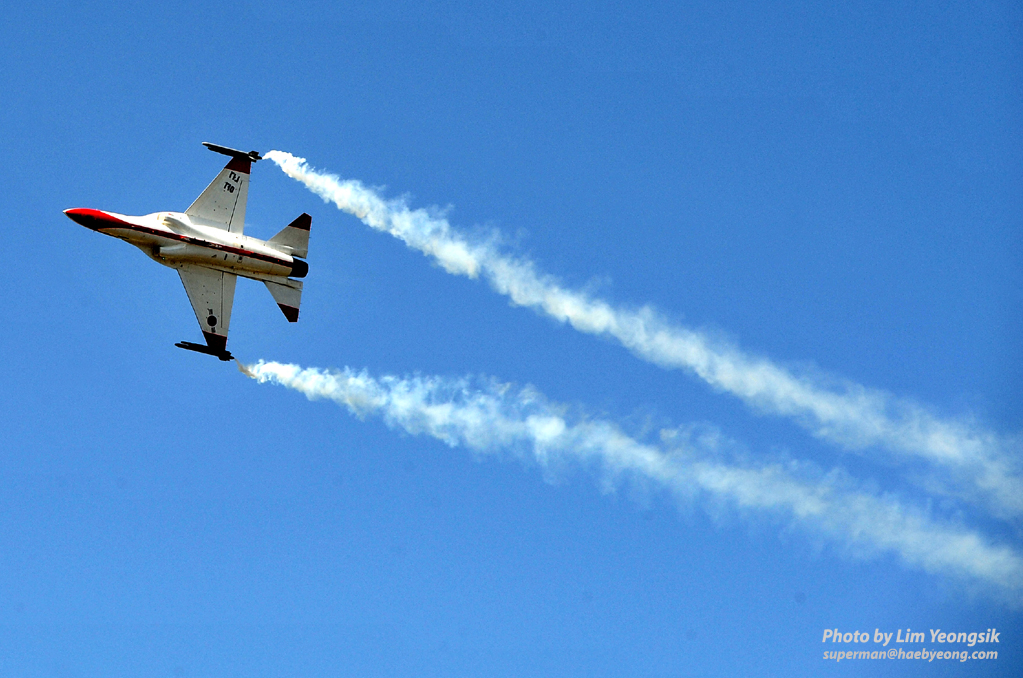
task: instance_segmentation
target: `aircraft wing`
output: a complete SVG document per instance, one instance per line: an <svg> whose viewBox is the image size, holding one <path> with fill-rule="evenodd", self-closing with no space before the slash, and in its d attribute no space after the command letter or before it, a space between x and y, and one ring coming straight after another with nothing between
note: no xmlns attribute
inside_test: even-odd
<svg viewBox="0 0 1023 678"><path fill-rule="evenodd" d="M209 348L222 352L226 351L227 337L237 277L236 275L192 265L183 265L178 271L181 279Z"/></svg>
<svg viewBox="0 0 1023 678"><path fill-rule="evenodd" d="M188 215L233 233L243 233L248 186L252 160L244 155L234 156L212 182L184 213Z"/></svg>

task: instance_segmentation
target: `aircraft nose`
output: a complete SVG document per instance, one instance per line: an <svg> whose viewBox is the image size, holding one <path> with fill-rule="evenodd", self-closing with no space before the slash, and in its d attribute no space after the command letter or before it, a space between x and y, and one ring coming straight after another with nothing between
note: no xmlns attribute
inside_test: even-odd
<svg viewBox="0 0 1023 678"><path fill-rule="evenodd" d="M98 230L105 227L109 228L115 224L120 223L119 220L101 211L92 209L82 208L65 209L64 214L77 223L93 230Z"/></svg>
<svg viewBox="0 0 1023 678"><path fill-rule="evenodd" d="M78 208L64 210L64 214L77 223L84 226L90 226L90 222L94 219L87 213L91 211L89 210Z"/></svg>

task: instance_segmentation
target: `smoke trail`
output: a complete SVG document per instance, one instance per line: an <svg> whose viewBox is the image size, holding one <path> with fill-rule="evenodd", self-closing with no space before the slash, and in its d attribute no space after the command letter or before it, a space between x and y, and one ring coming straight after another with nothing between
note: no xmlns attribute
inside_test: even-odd
<svg viewBox="0 0 1023 678"><path fill-rule="evenodd" d="M879 496L857 489L844 473L814 474L809 464L756 464L726 459L714 446L668 431L661 446L643 444L607 421L584 419L573 421L531 387L519 389L492 381L455 380L436 377L375 377L348 369L336 372L263 361L247 367L246 373L259 381L276 383L303 392L309 399L328 398L360 418L380 417L390 426L414 435L427 434L453 447L463 446L480 453L507 451L539 464L547 472L575 461L598 469L609 487L626 478L655 484L684 499L728 506L741 512L760 511L783 517L812 534L828 538L860 554L893 553L911 567L981 585L1018 605L1023 598L1023 558L1010 547L990 543L982 536L959 525L933 520L925 512L902 505L892 497Z"/></svg>
<svg viewBox="0 0 1023 678"><path fill-rule="evenodd" d="M817 377L795 374L769 360L750 355L702 333L674 324L647 305L638 309L619 308L581 291L566 289L554 277L538 272L533 262L501 253L494 239L474 242L456 231L442 215L423 209L412 210L400 199L387 201L359 182L315 171L302 159L277 150L264 155L313 192L377 230L386 232L433 258L445 271L474 278L481 276L516 305L530 307L586 333L613 337L637 356L665 368L683 368L697 375L713 387L735 395L759 411L790 417L814 435L850 450L862 451L874 445L885 448L903 460L922 459L943 468L950 478L927 477L925 483L931 491L987 504L996 516L1007 518L1023 515L1023 479L1013 448L1018 446L967 421L941 420L916 403L844 380L831 389Z"/></svg>

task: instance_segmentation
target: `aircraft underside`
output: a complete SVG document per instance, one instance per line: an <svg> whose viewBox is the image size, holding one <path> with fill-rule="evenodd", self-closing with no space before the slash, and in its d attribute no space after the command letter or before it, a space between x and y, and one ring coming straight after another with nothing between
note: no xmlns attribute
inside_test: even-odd
<svg viewBox="0 0 1023 678"><path fill-rule="evenodd" d="M206 143L210 149L233 158L185 213L163 212L137 217L91 209L71 209L64 211L69 218L88 228L129 242L155 261L178 271L205 339L205 345L181 341L176 346L230 360L232 355L225 348L237 276L261 281L265 284L289 322L297 322L303 284L301 280L308 272L306 260L311 218L303 214L268 241L243 235L245 207L251 163L260 159L256 152L246 153Z"/></svg>

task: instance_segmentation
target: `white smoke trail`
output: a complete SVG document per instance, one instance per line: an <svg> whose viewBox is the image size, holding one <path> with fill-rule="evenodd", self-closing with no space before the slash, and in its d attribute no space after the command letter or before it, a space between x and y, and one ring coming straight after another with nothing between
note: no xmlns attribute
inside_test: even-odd
<svg viewBox="0 0 1023 678"><path fill-rule="evenodd" d="M445 271L474 278L481 276L516 305L530 307L586 333L613 337L637 356L662 367L687 369L715 388L733 394L760 411L790 417L818 437L859 452L874 445L885 448L906 462L917 457L944 469L950 478L940 479L931 474L925 482L929 490L986 504L998 518L1023 516L1023 486L1017 445L969 422L938 418L916 403L847 381L832 389L813 376L795 374L767 359L755 357L704 334L672 323L648 305L638 309L617 308L582 291L566 289L554 277L539 272L531 261L501 253L495 240L474 242L456 231L442 215L426 209L411 210L402 199L386 200L359 182L315 171L303 159L278 150L264 155L313 192L377 230L386 232L433 258Z"/></svg>
<svg viewBox="0 0 1023 678"><path fill-rule="evenodd" d="M303 392L309 399L328 398L358 417L379 416L389 425L414 435L427 434L453 447L463 446L480 453L507 451L537 462L547 472L574 461L599 468L610 488L622 477L651 482L687 500L700 499L742 511L761 511L787 518L793 525L847 547L859 554L893 553L910 566L991 589L1015 605L1023 599L1023 558L1010 547L991 543L982 536L959 525L930 518L925 512L907 507L895 499L859 490L839 471L813 477L810 466L791 463L756 464L728 459L714 448L668 432L663 434L670 449L639 442L608 421L581 419L573 421L531 388L516 389L506 384L418 376L410 378L375 377L348 369L338 372L261 361L242 370L259 381L276 383Z"/></svg>

